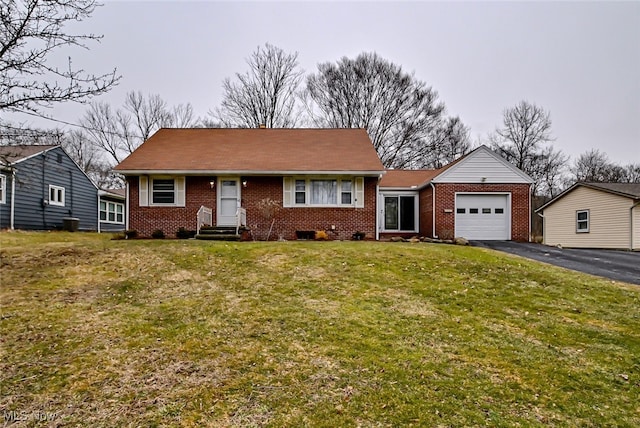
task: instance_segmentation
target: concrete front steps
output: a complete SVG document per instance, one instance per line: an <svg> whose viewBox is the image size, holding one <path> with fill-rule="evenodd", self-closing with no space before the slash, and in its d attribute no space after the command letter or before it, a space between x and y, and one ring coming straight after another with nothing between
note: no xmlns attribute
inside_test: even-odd
<svg viewBox="0 0 640 428"><path fill-rule="evenodd" d="M239 241L242 237L242 233L248 230L246 227L240 227L237 234L236 231L236 227L218 226L209 226L201 228L199 233L195 237L196 239L205 240L228 241Z"/></svg>

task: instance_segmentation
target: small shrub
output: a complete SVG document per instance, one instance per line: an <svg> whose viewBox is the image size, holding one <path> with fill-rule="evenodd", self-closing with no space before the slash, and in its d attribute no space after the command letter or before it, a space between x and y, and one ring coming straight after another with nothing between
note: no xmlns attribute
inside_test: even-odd
<svg viewBox="0 0 640 428"><path fill-rule="evenodd" d="M122 240L126 239L126 236L124 232L120 232L122 233L116 233L112 234L112 236L111 240Z"/></svg>
<svg viewBox="0 0 640 428"><path fill-rule="evenodd" d="M329 237L325 231L316 231L315 235L315 239L318 240L328 240Z"/></svg>
<svg viewBox="0 0 640 428"><path fill-rule="evenodd" d="M123 232L124 234L125 239L133 239L137 237L138 236L138 232L135 230L126 230Z"/></svg>
<svg viewBox="0 0 640 428"><path fill-rule="evenodd" d="M188 230L184 227L180 227L176 233L176 237L179 239L189 239L195 237L196 231L192 230Z"/></svg>
<svg viewBox="0 0 640 428"><path fill-rule="evenodd" d="M159 229L157 229L152 232L151 237L155 239L164 239L165 237L165 235L163 231Z"/></svg>
<svg viewBox="0 0 640 428"><path fill-rule="evenodd" d="M352 239L355 240L364 240L366 235L366 233L358 231L357 231L352 235Z"/></svg>

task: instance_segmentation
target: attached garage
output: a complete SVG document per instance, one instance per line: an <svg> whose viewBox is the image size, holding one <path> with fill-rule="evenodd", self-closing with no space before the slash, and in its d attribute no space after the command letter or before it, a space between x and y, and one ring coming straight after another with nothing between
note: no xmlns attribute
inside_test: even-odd
<svg viewBox="0 0 640 428"><path fill-rule="evenodd" d="M510 198L508 193L457 193L455 197L455 236L460 236L472 240L511 240L511 215Z"/></svg>
<svg viewBox="0 0 640 428"><path fill-rule="evenodd" d="M445 240L461 237L471 240L505 240L526 241L530 240L531 188L532 178L486 147L480 147L438 170L387 170L379 184L378 232L383 239L396 235L408 236L419 235ZM402 198L417 193L417 213L410 215L416 205L410 204ZM416 225L412 231L409 225Z"/></svg>

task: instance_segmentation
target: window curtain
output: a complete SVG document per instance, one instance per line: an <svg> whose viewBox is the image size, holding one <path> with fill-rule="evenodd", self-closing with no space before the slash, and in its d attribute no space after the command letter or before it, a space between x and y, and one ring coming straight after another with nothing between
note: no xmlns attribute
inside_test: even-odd
<svg viewBox="0 0 640 428"><path fill-rule="evenodd" d="M311 180L311 193L310 197L312 205L324 205L337 204L337 184L336 180Z"/></svg>

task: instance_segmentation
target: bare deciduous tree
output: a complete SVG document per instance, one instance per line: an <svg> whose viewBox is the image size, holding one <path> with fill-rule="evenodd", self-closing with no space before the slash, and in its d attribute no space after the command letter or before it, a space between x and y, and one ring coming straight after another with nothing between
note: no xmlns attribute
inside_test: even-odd
<svg viewBox="0 0 640 428"><path fill-rule="evenodd" d="M70 34L64 27L68 24L89 18L98 4L95 0L1 0L0 5L0 85L0 111L29 112L39 112L40 108L67 101L83 101L106 92L116 85L120 78L115 71L101 75L87 74L84 70L74 68L70 58L65 68L56 67L51 60L51 56L65 47L74 47L87 48L86 43L97 41L102 37L94 34Z"/></svg>
<svg viewBox="0 0 640 428"><path fill-rule="evenodd" d="M103 154L95 145L90 142L87 134L82 130L75 130L65 134L61 139L60 144L70 156L95 184L101 189L116 188L120 188L124 186L124 182L121 175L112 172L112 167L104 158Z"/></svg>
<svg viewBox="0 0 640 428"><path fill-rule="evenodd" d="M595 182L616 182L623 183L627 182L631 183L636 182L640 182L640 165L634 164L630 164L624 167L613 162L609 158L607 154L596 149L593 149L581 154L575 161L571 169L571 177L574 181Z"/></svg>
<svg viewBox="0 0 640 428"><path fill-rule="evenodd" d="M193 117L193 107L189 104L169 108L164 100L158 95L152 95L145 97L141 92L128 92L123 108L115 110L108 104L103 102L92 102L81 121L88 137L92 143L106 153L114 162L118 163L126 156L131 153L157 130L162 127L188 127L195 126L198 120Z"/></svg>
<svg viewBox="0 0 640 428"><path fill-rule="evenodd" d="M535 195L539 193L550 195L555 192L554 188L562 175L566 157L559 151L548 145L554 140L551 134L551 123L550 114L540 107L526 101L522 101L514 107L506 109L503 116L503 126L497 129L490 139L492 148L507 160L532 177L534 181L533 191Z"/></svg>
<svg viewBox="0 0 640 428"><path fill-rule="evenodd" d="M449 122L443 118L444 106L440 103L436 92L411 74L403 72L401 67L381 58L376 53L362 53L354 59L344 57L336 63L329 62L318 65L318 72L307 77L305 96L310 117L316 126L366 129L384 165L397 168L434 166L444 161L444 145L452 147L465 145L459 141L453 142L454 138L466 138L466 133L458 118ZM437 148L442 149L441 153L432 156L431 151Z"/></svg>
<svg viewBox="0 0 640 428"><path fill-rule="evenodd" d="M228 127L242 127L251 128L263 125L269 128L283 128L296 126L298 119L296 111L296 92L302 78L303 72L299 69L298 58L298 53L289 54L279 48L267 43L264 48L258 47L247 61L250 70L244 74L236 73L234 82L229 77L223 81L223 99L220 107L210 113L214 120Z"/></svg>

